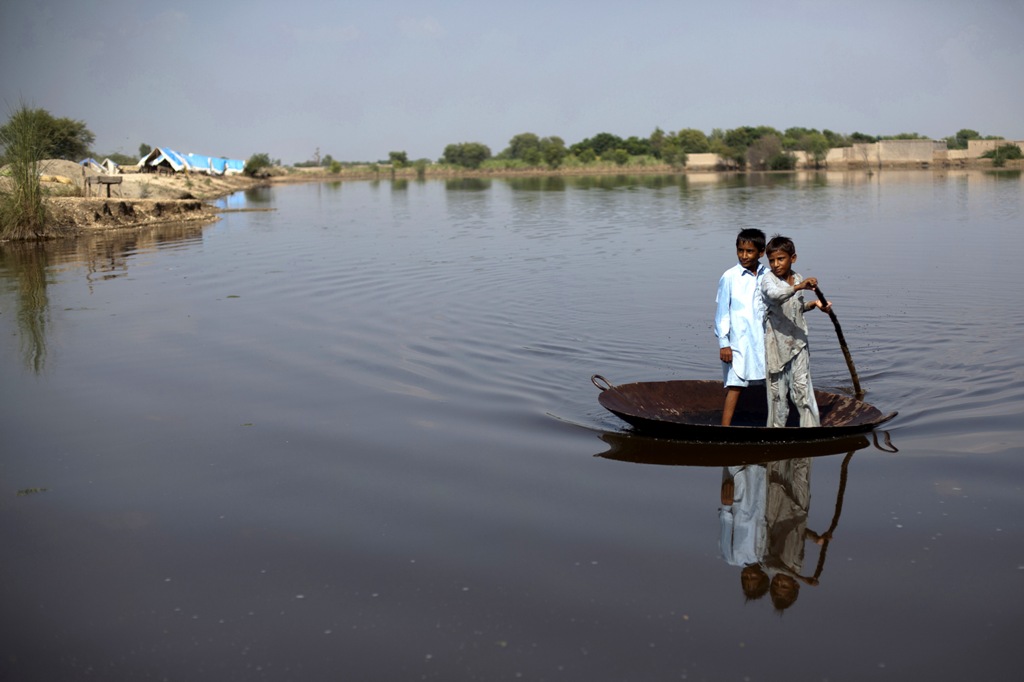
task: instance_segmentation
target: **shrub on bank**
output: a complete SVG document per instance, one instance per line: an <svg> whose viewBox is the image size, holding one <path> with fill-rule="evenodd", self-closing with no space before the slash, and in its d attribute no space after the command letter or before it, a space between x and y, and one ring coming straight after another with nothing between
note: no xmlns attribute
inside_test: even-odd
<svg viewBox="0 0 1024 682"><path fill-rule="evenodd" d="M0 146L5 150L6 174L3 191L0 195L0 238L20 240L45 237L47 215L40 179L40 163L49 140L45 128L39 125L37 117L32 116L26 105L22 105L0 132Z"/></svg>
<svg viewBox="0 0 1024 682"><path fill-rule="evenodd" d="M1004 167L1007 160L1019 160L1024 158L1024 153L1018 145L1014 144L1005 144L982 154L982 158L992 158L994 167Z"/></svg>

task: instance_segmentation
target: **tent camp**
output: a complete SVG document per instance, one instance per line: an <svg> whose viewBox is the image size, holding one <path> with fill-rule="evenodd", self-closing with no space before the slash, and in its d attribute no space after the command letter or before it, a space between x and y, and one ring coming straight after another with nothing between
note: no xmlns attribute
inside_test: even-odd
<svg viewBox="0 0 1024 682"><path fill-rule="evenodd" d="M168 169L174 172L188 171L216 175L228 175L241 173L244 169L244 161L217 157L212 157L193 153L183 154L167 148L155 148L138 162L139 170L153 172L160 169Z"/></svg>
<svg viewBox="0 0 1024 682"><path fill-rule="evenodd" d="M168 169L174 172L179 172L188 170L188 165L186 159L179 153L166 148L154 148L137 163L140 170L154 172L163 169Z"/></svg>
<svg viewBox="0 0 1024 682"><path fill-rule="evenodd" d="M90 157L80 161L79 164L89 170L98 173L105 173L106 170L101 163Z"/></svg>

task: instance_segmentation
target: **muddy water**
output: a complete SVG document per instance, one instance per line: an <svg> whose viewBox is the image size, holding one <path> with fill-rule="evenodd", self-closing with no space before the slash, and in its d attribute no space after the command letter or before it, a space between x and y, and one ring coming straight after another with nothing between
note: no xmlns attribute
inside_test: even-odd
<svg viewBox="0 0 1024 682"><path fill-rule="evenodd" d="M1024 599L1024 432L1024 312L1013 274L1024 255L1020 234L1024 185L1020 173L885 172L816 175L562 178L300 185L236 195L224 206L274 210L230 213L207 228L174 227L30 248L0 245L0 547L0 678L25 680L552 679L974 679L1010 677ZM589 376L599 372L615 382L719 376L711 324L717 278L734 261L733 236L748 225L792 236L801 273L818 277L842 324L869 402L901 414L886 427L892 448L869 437L807 450L760 452L643 440L599 406ZM796 599L780 610L768 595L747 597L740 579L746 548L727 539L721 482L735 476L770 500L773 551L751 560L797 581ZM848 391L850 379L827 316L813 315L811 368L819 388Z"/></svg>

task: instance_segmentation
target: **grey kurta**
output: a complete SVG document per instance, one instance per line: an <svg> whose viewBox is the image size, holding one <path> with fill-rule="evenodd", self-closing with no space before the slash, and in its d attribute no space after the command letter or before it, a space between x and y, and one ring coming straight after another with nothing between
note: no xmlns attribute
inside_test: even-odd
<svg viewBox="0 0 1024 682"><path fill-rule="evenodd" d="M762 299L765 306L765 344L767 377L768 413L767 427L785 427L788 418L790 398L798 409L800 427L815 427L820 425L820 418L814 394L809 367L808 330L804 316L805 302L793 286L782 280L769 271L765 273L761 283ZM802 275L793 272L794 285L803 281Z"/></svg>
<svg viewBox="0 0 1024 682"><path fill-rule="evenodd" d="M764 319L765 335L766 369L773 374L782 371L786 364L804 348L808 347L808 329L803 313L805 304L802 295L798 294L794 287L768 271L764 275L761 282L761 289L766 310ZM804 279L797 273L793 273L794 284L799 284Z"/></svg>

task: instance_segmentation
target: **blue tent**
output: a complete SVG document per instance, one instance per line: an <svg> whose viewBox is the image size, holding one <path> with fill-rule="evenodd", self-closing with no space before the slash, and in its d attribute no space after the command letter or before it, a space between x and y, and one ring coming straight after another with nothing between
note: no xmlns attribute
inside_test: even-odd
<svg viewBox="0 0 1024 682"><path fill-rule="evenodd" d="M191 171L210 173L212 171L211 158L212 157L190 153L185 155L185 158Z"/></svg>
<svg viewBox="0 0 1024 682"><path fill-rule="evenodd" d="M154 148L150 153L138 162L139 168L152 167L168 167L176 172L188 171L219 175L228 175L242 173L245 165L245 161L220 157L212 157L193 153L183 154L167 148Z"/></svg>
<svg viewBox="0 0 1024 682"><path fill-rule="evenodd" d="M141 168L148 166L153 168L160 167L168 167L177 172L188 170L189 165L184 156L172 150L165 148L155 148L138 162L138 166Z"/></svg>

